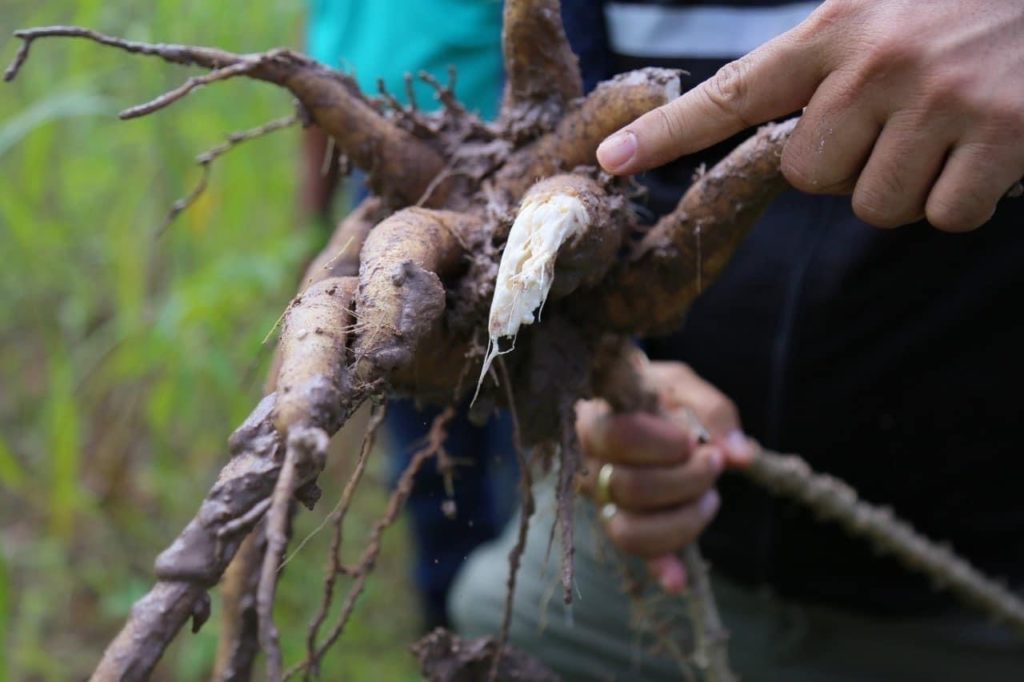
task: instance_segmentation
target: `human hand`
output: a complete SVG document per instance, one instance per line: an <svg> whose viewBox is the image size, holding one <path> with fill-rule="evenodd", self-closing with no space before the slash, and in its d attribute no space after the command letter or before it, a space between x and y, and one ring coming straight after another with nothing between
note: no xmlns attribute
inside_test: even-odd
<svg viewBox="0 0 1024 682"><path fill-rule="evenodd" d="M829 0L797 27L720 70L715 76L668 104L646 114L607 139L598 150L598 160L609 173L632 174L706 148L748 127L807 108L783 152L782 171L793 187L809 193L852 194L853 211L866 222L879 227L894 227L925 218L941 231L962 231L977 228L991 218L997 203L1024 174L1024 3L1019 0L934 0L925 4L914 0Z"/></svg>
<svg viewBox="0 0 1024 682"><path fill-rule="evenodd" d="M674 593L684 590L687 577L676 553L696 539L714 516L720 504L714 484L724 468L746 466L754 457L755 445L742 433L735 405L719 391L696 375L687 365L674 362L652 362L646 369L645 383L658 392L663 416L645 413L613 414L606 402L596 400L577 403L577 430L586 460L586 475L581 478L581 488L601 505L608 538L624 551L646 558L652 573L666 591Z"/></svg>

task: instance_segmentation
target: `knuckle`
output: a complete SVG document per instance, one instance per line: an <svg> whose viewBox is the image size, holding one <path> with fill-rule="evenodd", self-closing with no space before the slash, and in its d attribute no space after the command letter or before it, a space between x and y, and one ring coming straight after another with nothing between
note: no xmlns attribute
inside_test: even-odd
<svg viewBox="0 0 1024 682"><path fill-rule="evenodd" d="M888 73L903 68L911 67L920 63L924 57L922 48L916 40L901 35L897 38L891 37L878 40L867 54L865 65L870 74Z"/></svg>
<svg viewBox="0 0 1024 682"><path fill-rule="evenodd" d="M697 375L688 363L678 362L676 363L672 363L672 372L679 381L692 381Z"/></svg>
<svg viewBox="0 0 1024 682"><path fill-rule="evenodd" d="M820 140L816 143L812 140L814 134L798 128L794 136L784 148L781 161L781 171L786 180L797 190L810 194L833 194L846 193L851 189L856 176L851 176L845 173L840 174L836 169L822 167L820 150L826 142Z"/></svg>
<svg viewBox="0 0 1024 682"><path fill-rule="evenodd" d="M674 107L668 106L664 106L653 110L651 114L655 119L659 128L661 128L664 140L676 140L681 138L683 134L683 127Z"/></svg>
<svg viewBox="0 0 1024 682"><path fill-rule="evenodd" d="M709 102L716 108L738 121L746 128L752 126L743 115L744 104L747 99L749 88L749 81L750 61L747 56L729 63L722 67L718 71L708 82L704 92Z"/></svg>
<svg viewBox="0 0 1024 682"><path fill-rule="evenodd" d="M852 199L854 214L864 222L880 228L892 228L911 222L919 212L917 206L905 206L903 198L907 196L908 189L898 170L887 170L874 173L869 177L863 177L857 186Z"/></svg>
<svg viewBox="0 0 1024 682"><path fill-rule="evenodd" d="M582 451L588 456L600 458L603 453L606 438L608 405L602 401L598 400L587 400L576 403L576 430Z"/></svg>
<svg viewBox="0 0 1024 682"><path fill-rule="evenodd" d="M859 191L854 194L852 201L852 207L854 214L862 221L877 228L889 228L898 226L898 222L884 201L880 200L878 194L872 191Z"/></svg>
<svg viewBox="0 0 1024 682"><path fill-rule="evenodd" d="M842 27L843 23L855 8L856 3L850 0L829 0L820 5L801 25L801 29L809 36L819 35L836 27Z"/></svg>
<svg viewBox="0 0 1024 682"><path fill-rule="evenodd" d="M958 68L944 68L933 72L924 84L924 91L922 95L924 110L931 113L936 113L962 111L973 111L984 109L984 105L972 91L972 80L969 74Z"/></svg>
<svg viewBox="0 0 1024 682"><path fill-rule="evenodd" d="M961 232L973 230L981 226L993 212L994 206L986 206L984 201L977 197L976 193L969 190L961 190L956 197L939 196L930 198L926 208L926 216L929 223L935 228L945 232Z"/></svg>
<svg viewBox="0 0 1024 682"><path fill-rule="evenodd" d="M818 180L816 174L808 161L808 157L800 152L792 141L784 149L781 164L781 169L784 177L795 189L807 193L817 193L821 191L819 188L821 184Z"/></svg>
<svg viewBox="0 0 1024 682"><path fill-rule="evenodd" d="M628 531L627 523L622 514L618 512L605 526L605 531L610 540L619 547L625 549L632 537Z"/></svg>
<svg viewBox="0 0 1024 682"><path fill-rule="evenodd" d="M887 85L897 74L916 73L918 67L924 60L923 52L913 39L898 40L890 38L882 39L864 39L859 50L861 56L850 63L847 69L848 82L845 97L847 102L853 102Z"/></svg>
<svg viewBox="0 0 1024 682"><path fill-rule="evenodd" d="M799 40L805 42L832 43L837 35L844 35L849 32L852 18L861 8L862 0L828 0L819 5L793 32L794 37Z"/></svg>
<svg viewBox="0 0 1024 682"><path fill-rule="evenodd" d="M1020 144L1020 140L1024 135L1024 107L1018 99L1001 92L999 93L988 93L974 98L970 106L971 112L976 116L981 133L994 144Z"/></svg>

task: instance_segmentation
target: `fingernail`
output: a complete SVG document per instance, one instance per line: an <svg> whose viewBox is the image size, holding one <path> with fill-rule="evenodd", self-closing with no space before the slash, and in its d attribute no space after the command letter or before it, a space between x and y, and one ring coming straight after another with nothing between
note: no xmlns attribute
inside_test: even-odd
<svg viewBox="0 0 1024 682"><path fill-rule="evenodd" d="M722 471L724 467L724 455L721 450L714 448L708 453L709 464L714 474L716 475Z"/></svg>
<svg viewBox="0 0 1024 682"><path fill-rule="evenodd" d="M719 495L716 490L711 490L702 497L698 503L698 512L703 519L710 519L718 510L720 503Z"/></svg>
<svg viewBox="0 0 1024 682"><path fill-rule="evenodd" d="M745 463L753 458L754 454L754 450L750 441L743 432L738 429L734 429L726 436L726 445L733 458Z"/></svg>
<svg viewBox="0 0 1024 682"><path fill-rule="evenodd" d="M621 131L605 139L599 146L597 150L597 157L600 164L607 170L613 171L622 167L633 158L637 150L637 141L635 135L628 131Z"/></svg>
<svg viewBox="0 0 1024 682"><path fill-rule="evenodd" d="M682 593L686 588L686 573L681 561L675 556L668 555L651 561L651 568L659 584L666 593L673 594Z"/></svg>

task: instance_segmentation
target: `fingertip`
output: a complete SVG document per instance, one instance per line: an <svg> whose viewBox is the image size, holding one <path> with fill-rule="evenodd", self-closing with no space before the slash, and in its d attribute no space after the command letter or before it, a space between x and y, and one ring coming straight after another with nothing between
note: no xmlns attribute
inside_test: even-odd
<svg viewBox="0 0 1024 682"><path fill-rule="evenodd" d="M680 594L686 590L687 584L687 577L685 567L680 559L673 555L666 555L649 561L650 571L657 581L660 587L668 594Z"/></svg>
<svg viewBox="0 0 1024 682"><path fill-rule="evenodd" d="M745 435L740 429L734 429L728 433L725 439L725 447L727 458L727 464L737 467L743 467L749 465L753 460L756 454L756 448L752 440Z"/></svg>
<svg viewBox="0 0 1024 682"><path fill-rule="evenodd" d="M596 153L598 161L604 170L613 174L620 174L628 172L629 167L636 156L638 145L636 136L631 130L621 130L606 138L599 146Z"/></svg>
<svg viewBox="0 0 1024 682"><path fill-rule="evenodd" d="M719 509L721 502L719 494L716 489L711 489L698 501L697 506L698 513L701 519L708 521L713 518Z"/></svg>

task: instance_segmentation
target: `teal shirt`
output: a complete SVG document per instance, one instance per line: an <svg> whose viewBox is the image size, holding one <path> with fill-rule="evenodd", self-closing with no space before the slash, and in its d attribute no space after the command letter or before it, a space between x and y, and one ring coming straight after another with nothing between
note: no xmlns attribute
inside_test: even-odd
<svg viewBox="0 0 1024 682"><path fill-rule="evenodd" d="M490 120L497 114L503 80L501 46L502 0L309 0L308 51L312 57L329 66L353 74L364 92L372 96L378 93L377 79L382 78L391 94L406 104L404 75L425 70L446 84L449 64L457 67L456 95L467 108ZM433 89L416 78L416 100L423 110L438 108Z"/></svg>

